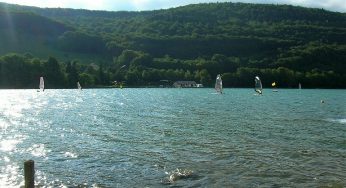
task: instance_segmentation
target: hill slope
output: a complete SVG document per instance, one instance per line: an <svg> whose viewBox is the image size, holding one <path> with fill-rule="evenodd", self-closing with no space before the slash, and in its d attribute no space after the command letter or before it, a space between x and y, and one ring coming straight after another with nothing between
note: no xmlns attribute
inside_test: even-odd
<svg viewBox="0 0 346 188"><path fill-rule="evenodd" d="M252 77L258 74L268 78L267 85L273 80L280 80L282 87L294 87L300 81L306 80L312 87L316 80L325 79L324 87L333 80L342 80L346 74L346 14L332 12L321 9L313 9L284 5L270 5L235 3L220 3L198 4L163 10L136 12L116 12L62 9L45 9L33 7L11 5L0 3L0 11L6 10L14 14L25 14L36 18L30 19L21 18L23 23L34 24L34 28L40 28L38 18L48 20L57 28L52 30L48 27L40 33L34 33L30 27L21 27L22 36L27 40L22 44L40 45L39 49L46 47L57 54L58 59L71 58L78 59L82 56L99 61L106 62L110 79L125 79L131 84L138 84L151 83L161 79L177 80L182 79L191 79L208 84L212 83L211 79L219 73L224 73L225 85L242 87L252 85ZM30 46L18 45L10 48L14 51L22 52L31 50ZM127 69L122 74L119 68L127 64ZM335 84L329 87L345 87L345 84ZM0 53L8 52L1 49ZM92 62L82 60L81 62ZM3 28L10 28L9 25Z"/></svg>
<svg viewBox="0 0 346 188"><path fill-rule="evenodd" d="M0 3L0 54L4 54L13 52L26 53L30 53L36 56L45 58L49 56L55 56L61 59L102 59L97 56L100 56L94 48L89 46L94 45L93 37L80 32L76 32L76 28L51 18L37 14L26 9L26 7L16 6ZM76 33L82 42L77 43L82 47L82 53L76 52L70 49L68 45L68 37L76 35ZM104 48L104 43L101 41L101 48ZM88 44L90 40L92 44ZM70 34L74 32L74 35ZM91 55L87 54L91 52Z"/></svg>
<svg viewBox="0 0 346 188"><path fill-rule="evenodd" d="M177 58L188 59L204 56L211 56L216 53L231 56L253 56L262 58L269 55L274 56L278 54L277 48L287 49L293 46L303 45L313 41L328 43L346 44L346 14L331 12L320 9L310 9L285 5L261 5L237 3L213 3L192 5L164 10L137 12L116 12L63 9L42 9L33 7L17 6L8 6L11 10L28 11L57 20L82 32L94 36L101 37L104 42L105 49L97 48L98 52L102 50L109 52L120 52L124 49L140 50L148 53L156 57L167 55ZM99 46L103 43L91 37ZM75 51L84 51L76 47Z"/></svg>
<svg viewBox="0 0 346 188"><path fill-rule="evenodd" d="M12 12L0 10L0 36L1 40L0 47L0 53L4 53L14 51L25 52L32 51L29 49L36 49L41 45L40 49L51 45L57 38L59 36L69 29L65 25L55 21L49 19L45 17L30 13L18 12Z"/></svg>
<svg viewBox="0 0 346 188"><path fill-rule="evenodd" d="M178 59L188 59L200 57L210 57L215 54L223 54L227 56L262 58L270 56L274 57L279 53L278 48L287 49L294 46L303 45L313 41L317 41L330 44L335 43L342 44L346 43L345 33L346 19L345 15L313 9L307 9L287 6L254 5L244 4L222 3L218 4L211 4L193 5L172 9L151 12L142 16L135 15L131 18L103 19L97 27L85 24L83 27L89 32L96 33L105 33L115 37L111 38L122 47L126 49L131 49L143 51L153 55L155 57L159 57L166 54ZM84 22L76 20L75 24Z"/></svg>

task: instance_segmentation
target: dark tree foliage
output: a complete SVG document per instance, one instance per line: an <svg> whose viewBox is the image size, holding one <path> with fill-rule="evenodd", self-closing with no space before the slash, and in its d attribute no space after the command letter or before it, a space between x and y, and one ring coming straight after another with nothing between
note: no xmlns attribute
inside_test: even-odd
<svg viewBox="0 0 346 188"><path fill-rule="evenodd" d="M79 76L78 71L76 65L77 67L77 63L78 62L74 61L71 63L72 62L67 62L66 66L66 70L67 82L69 88L75 88L77 87L77 83L79 80Z"/></svg>
<svg viewBox="0 0 346 188"><path fill-rule="evenodd" d="M63 88L65 85L65 80L64 73L63 73L57 60L53 57L49 57L48 61L45 64L44 62L43 73L42 75L47 78L50 78L45 81L45 85L49 88Z"/></svg>
<svg viewBox="0 0 346 188"><path fill-rule="evenodd" d="M64 51L70 51L80 53L101 53L105 51L105 45L101 38L96 36L92 36L84 33L68 31L69 32L65 32L62 36L60 36L57 42L58 47Z"/></svg>
<svg viewBox="0 0 346 188"><path fill-rule="evenodd" d="M0 26L1 30L11 29L15 33L22 33L26 34L42 36L47 37L57 37L70 28L61 23L48 18L36 14L25 12L9 12L0 8Z"/></svg>

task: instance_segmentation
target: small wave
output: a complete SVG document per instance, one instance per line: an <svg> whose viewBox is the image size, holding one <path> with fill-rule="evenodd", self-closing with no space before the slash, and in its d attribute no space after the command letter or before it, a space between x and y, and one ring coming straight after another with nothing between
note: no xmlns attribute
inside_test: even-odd
<svg viewBox="0 0 346 188"><path fill-rule="evenodd" d="M47 152L51 152L50 151L45 149L45 145L43 144L35 144L30 148L27 150L30 151L33 156L40 157L45 157L47 156Z"/></svg>
<svg viewBox="0 0 346 188"><path fill-rule="evenodd" d="M79 156L77 154L70 152L65 152L64 156L67 158L76 158Z"/></svg>
<svg viewBox="0 0 346 188"><path fill-rule="evenodd" d="M3 159L4 162L10 162L10 160L6 155Z"/></svg>
<svg viewBox="0 0 346 188"><path fill-rule="evenodd" d="M162 180L162 183L166 184L170 184L175 182L180 179L191 177L193 175L193 171L191 170L185 169L181 169L177 168L177 169L170 172L166 172L166 174L169 176L167 177L166 178Z"/></svg>
<svg viewBox="0 0 346 188"><path fill-rule="evenodd" d="M344 124L346 124L346 119L327 119L328 121L333 122Z"/></svg>

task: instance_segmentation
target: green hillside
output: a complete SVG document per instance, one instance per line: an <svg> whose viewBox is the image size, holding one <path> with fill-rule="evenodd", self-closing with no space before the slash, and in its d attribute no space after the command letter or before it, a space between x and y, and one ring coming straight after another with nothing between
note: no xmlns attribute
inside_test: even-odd
<svg viewBox="0 0 346 188"><path fill-rule="evenodd" d="M253 76L260 75L263 79L264 85L269 86L272 81L277 81L280 87L296 87L300 81L307 87L345 88L346 62L346 14L327 11L322 9L314 9L284 5L275 5L232 3L220 3L198 4L163 10L136 12L119 12L97 11L66 9L43 9L39 8L4 4L0 2L0 12L13 14L16 19L23 23L30 23L31 27L20 25L17 33L18 41L12 42L10 27L6 21L6 16L2 16L0 23L6 25L0 31L4 33L0 38L7 42L0 44L0 55L9 52L31 52L33 56L42 57L54 56L63 61L77 59L77 63L86 66L90 63L103 64L105 78L97 78L104 81L97 84L109 85L109 80L124 80L130 85L157 85L161 79L176 80L193 80L211 86L217 73L223 73L225 86L234 87L249 87L253 85ZM90 74L80 68L79 74ZM120 69L123 65L127 65L125 69ZM44 29L34 30L44 26ZM21 17L16 15L29 15Z"/></svg>
<svg viewBox="0 0 346 188"><path fill-rule="evenodd" d="M30 13L18 12L12 12L0 10L0 36L1 40L0 47L0 53L5 53L13 51L18 52L26 52L31 49L35 52L35 49L45 49L45 47L50 46L57 38L59 36L69 29L64 25L55 21L49 19L45 17ZM48 50L43 50L46 52Z"/></svg>
<svg viewBox="0 0 346 188"><path fill-rule="evenodd" d="M65 44L64 41L64 36L68 36L69 33L74 32L76 29L63 23L47 17L36 14L35 13L22 10L21 11L2 8L0 10L0 54L5 54L14 52L21 53L30 53L38 57L46 58L49 56L55 56L65 60L72 59L80 59L87 62L94 62L90 60L99 60L100 58L96 54L80 53L71 51L63 49ZM91 53L95 53L94 49Z"/></svg>

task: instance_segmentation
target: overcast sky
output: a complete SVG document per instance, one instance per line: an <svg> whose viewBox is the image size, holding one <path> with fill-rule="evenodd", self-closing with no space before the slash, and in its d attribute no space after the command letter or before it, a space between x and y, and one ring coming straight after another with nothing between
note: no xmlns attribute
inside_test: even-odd
<svg viewBox="0 0 346 188"><path fill-rule="evenodd" d="M209 2L228 2L231 0L30 0L26 1L20 0L0 0L0 2L5 2L15 4L34 6L43 7L54 7L83 9L98 10L102 10L117 11L121 10L134 11L146 10L163 9L185 5L190 4L202 3ZM296 5L307 7L322 8L333 11L346 12L346 0L237 0L233 1L233 0L231 2L261 3L281 4L285 4Z"/></svg>

